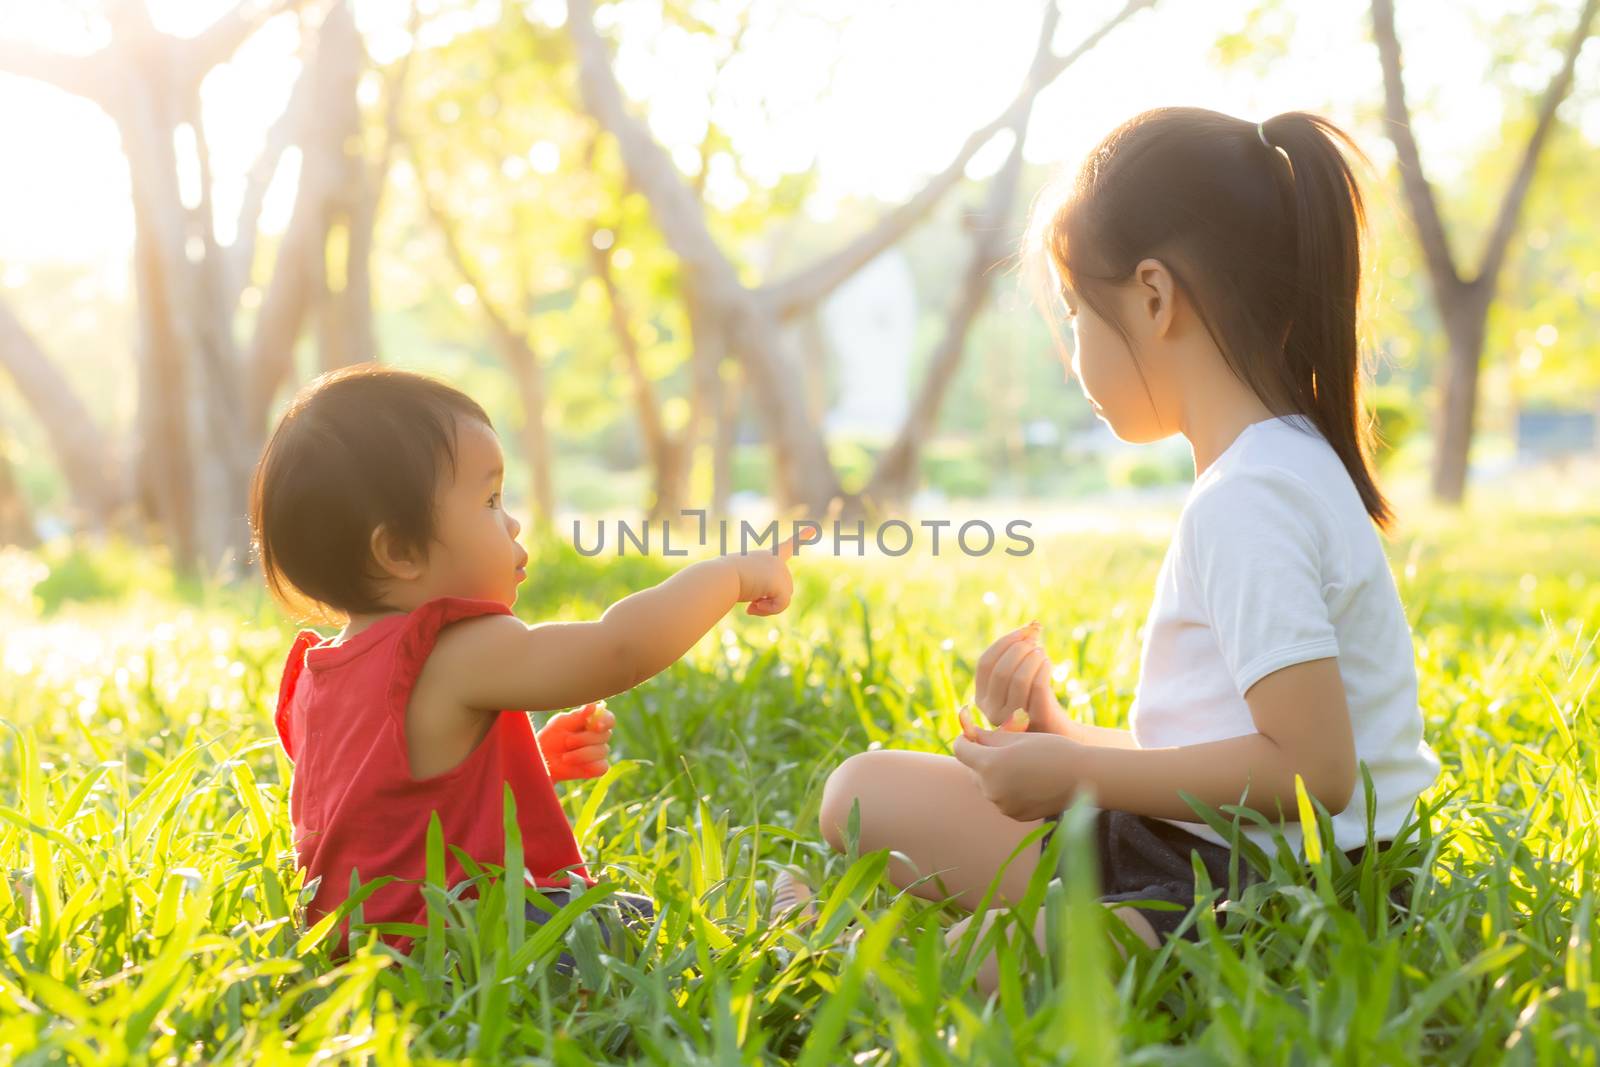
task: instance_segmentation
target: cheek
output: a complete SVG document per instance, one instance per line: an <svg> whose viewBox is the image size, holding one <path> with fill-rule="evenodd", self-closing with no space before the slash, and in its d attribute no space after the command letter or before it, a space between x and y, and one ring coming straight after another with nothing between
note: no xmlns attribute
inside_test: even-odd
<svg viewBox="0 0 1600 1067"><path fill-rule="evenodd" d="M1076 340L1073 357L1073 370L1085 392L1104 389L1106 351L1104 338L1093 323L1082 322L1075 333Z"/></svg>

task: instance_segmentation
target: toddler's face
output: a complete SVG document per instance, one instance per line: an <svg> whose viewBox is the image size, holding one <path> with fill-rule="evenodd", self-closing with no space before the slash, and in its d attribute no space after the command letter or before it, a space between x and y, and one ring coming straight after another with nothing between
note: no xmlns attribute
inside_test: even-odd
<svg viewBox="0 0 1600 1067"><path fill-rule="evenodd" d="M463 418L457 422L455 479L436 499L439 544L432 546L428 564L430 584L437 590L454 595L501 601L509 606L515 602L519 585L525 579L528 554L515 539L521 526L503 507L504 460L496 435L490 427L474 419Z"/></svg>

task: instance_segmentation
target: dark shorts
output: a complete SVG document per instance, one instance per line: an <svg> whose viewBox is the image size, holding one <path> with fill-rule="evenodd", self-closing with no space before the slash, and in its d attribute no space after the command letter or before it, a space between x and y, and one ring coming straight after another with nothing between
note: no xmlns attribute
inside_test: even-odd
<svg viewBox="0 0 1600 1067"><path fill-rule="evenodd" d="M647 930L655 918L656 910L654 901L650 897L633 893L618 891L594 906L602 941L609 950L612 946L613 925L619 922L637 929ZM548 912L530 899L525 905L525 911L531 921L542 924L581 892L560 888L542 888L536 891L548 902L552 910ZM563 951L557 958L555 968L558 973L571 975L577 964L570 952ZM529 886L528 892L531 897L536 890Z"/></svg>
<svg viewBox="0 0 1600 1067"><path fill-rule="evenodd" d="M1182 910L1135 907L1163 939L1174 934L1194 903L1195 878L1189 853L1198 853L1214 887L1228 893L1230 849L1164 821L1119 810L1098 809L1092 830L1099 870L1103 902L1150 900L1170 901L1182 906ZM1239 878L1247 884L1260 876L1241 858ZM1047 844L1062 816L1047 817L1047 829L1040 846ZM1181 936L1193 941L1199 941L1198 923L1191 923ZM1393 887L1391 899L1404 906L1404 886ZM1345 852L1353 863L1360 863L1365 846ZM1377 842L1379 853L1391 846L1389 840Z"/></svg>

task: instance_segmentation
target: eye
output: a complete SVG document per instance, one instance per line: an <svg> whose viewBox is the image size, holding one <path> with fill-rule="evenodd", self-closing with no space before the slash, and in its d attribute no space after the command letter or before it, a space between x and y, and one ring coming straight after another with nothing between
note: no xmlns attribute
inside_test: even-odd
<svg viewBox="0 0 1600 1067"><path fill-rule="evenodd" d="M496 501L501 495L498 491L489 497L489 507L497 507Z"/></svg>

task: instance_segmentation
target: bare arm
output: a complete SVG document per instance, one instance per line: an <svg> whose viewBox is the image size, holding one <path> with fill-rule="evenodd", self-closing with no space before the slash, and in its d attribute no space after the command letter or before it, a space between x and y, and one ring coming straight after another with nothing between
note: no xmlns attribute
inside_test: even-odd
<svg viewBox="0 0 1600 1067"><path fill-rule="evenodd" d="M1078 743L1092 746L1133 749L1139 747L1130 729L1105 727L1073 721L1063 714L1062 718L1041 727L1044 731L1058 733Z"/></svg>
<svg viewBox="0 0 1600 1067"><path fill-rule="evenodd" d="M1258 732L1213 742L1164 748L1096 748L1077 763L1076 780L1093 788L1097 806L1193 822L1200 818L1177 793L1182 789L1213 808L1242 802L1270 818L1299 819L1294 780L1299 773L1308 792L1334 815L1346 809L1358 777L1350 717L1336 658L1331 657L1292 665L1264 677L1244 694Z"/></svg>
<svg viewBox="0 0 1600 1067"><path fill-rule="evenodd" d="M575 706L621 693L660 672L683 656L736 602L753 601L752 614L772 614L785 609L792 591L785 553L721 557L692 564L660 584L617 601L596 621L549 623L529 626L510 615L479 616L448 627L440 636L434 651L450 688L466 707L487 710L551 710Z"/></svg>

